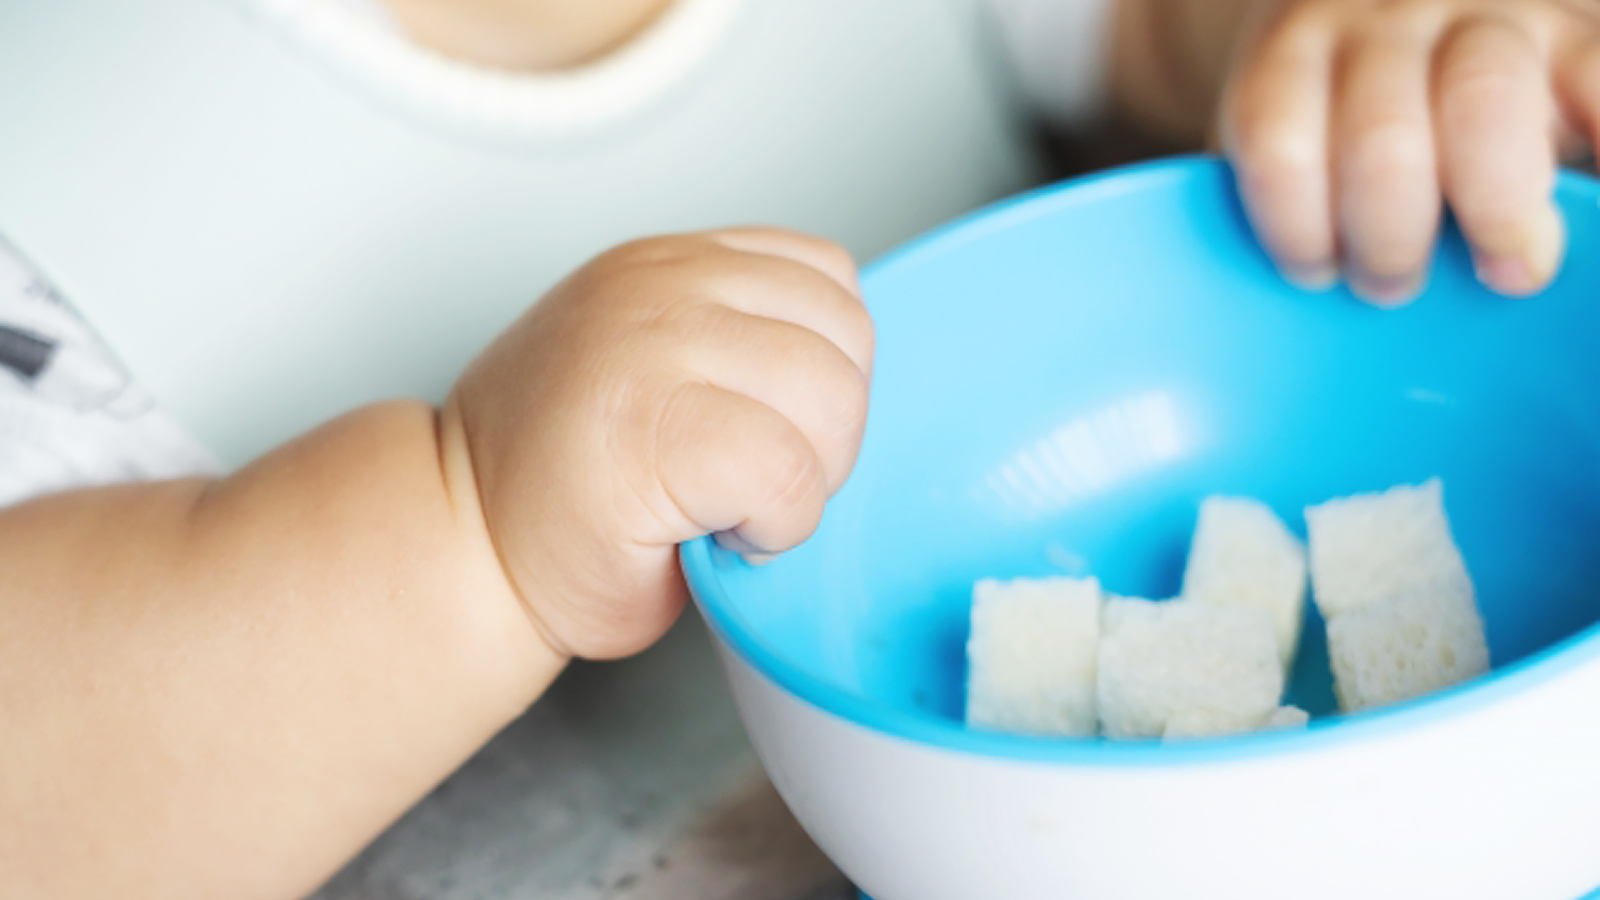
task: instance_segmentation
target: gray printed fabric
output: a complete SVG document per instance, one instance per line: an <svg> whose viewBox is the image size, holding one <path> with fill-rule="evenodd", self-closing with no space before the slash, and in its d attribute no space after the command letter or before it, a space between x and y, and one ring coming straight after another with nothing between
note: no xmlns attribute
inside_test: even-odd
<svg viewBox="0 0 1600 900"><path fill-rule="evenodd" d="M0 508L43 494L74 488L217 473L221 468L214 457L154 403L45 277L0 235Z"/></svg>

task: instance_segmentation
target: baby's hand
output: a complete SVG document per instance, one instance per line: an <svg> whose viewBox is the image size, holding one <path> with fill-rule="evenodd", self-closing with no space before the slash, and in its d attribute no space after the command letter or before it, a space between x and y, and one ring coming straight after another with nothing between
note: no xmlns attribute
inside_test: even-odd
<svg viewBox="0 0 1600 900"><path fill-rule="evenodd" d="M713 532L723 544L754 558L783 551L811 535L828 497L840 487L853 466L864 426L873 349L872 323L860 301L854 266L845 251L825 241L776 230L732 230L641 241L608 252L563 282L498 340L464 375L445 410L445 427L464 434L489 529L506 572L547 641L565 654L601 658L628 654L649 645L671 624L687 598L674 553L676 544Z"/></svg>
<svg viewBox="0 0 1600 900"><path fill-rule="evenodd" d="M1588 4L1550 0L1293 0L1276 8L1244 46L1221 106L1221 140L1238 167L1245 204L1262 240L1292 280L1311 286L1331 283L1341 268L1354 291L1377 304L1394 305L1410 299L1421 289L1445 199L1471 244L1480 279L1502 294L1525 295L1538 291L1554 276L1563 253L1563 226L1551 198L1557 153L1594 134L1600 112L1600 10Z"/></svg>

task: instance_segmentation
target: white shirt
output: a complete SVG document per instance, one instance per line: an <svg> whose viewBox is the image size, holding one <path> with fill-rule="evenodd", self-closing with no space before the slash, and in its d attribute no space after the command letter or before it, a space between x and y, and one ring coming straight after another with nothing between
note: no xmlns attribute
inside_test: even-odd
<svg viewBox="0 0 1600 900"><path fill-rule="evenodd" d="M382 100L451 124L502 134L563 136L599 128L640 109L688 75L724 35L741 0L678 0L644 33L610 56L574 71L549 75L482 71L410 44L375 0L221 0L264 23L319 62L338 69ZM157 406L44 276L0 236L0 506L64 488L220 472L216 459ZM987 0L1019 81L1049 119L1070 129L1092 126L1104 109L1106 48L1108 44L1111 0Z"/></svg>
<svg viewBox="0 0 1600 900"><path fill-rule="evenodd" d="M404 106L408 111L477 130L516 136L566 136L596 129L635 112L675 86L703 60L727 32L743 0L675 0L645 30L608 55L578 68L548 73L524 73L492 70L457 61L414 44L401 32L379 0L228 0L311 52L318 61L344 71L384 101Z"/></svg>
<svg viewBox="0 0 1600 900"><path fill-rule="evenodd" d="M522 74L490 71L459 63L414 45L403 36L377 0L226 0L304 47L322 63L337 67L388 102L401 104L421 115L480 130L520 135L565 136L606 125L641 108L688 74L725 32L742 0L679 0L627 46L585 67L557 74ZM136 383L48 279L0 234L0 508L35 496L72 488L220 473L223 467Z"/></svg>
<svg viewBox="0 0 1600 900"><path fill-rule="evenodd" d="M486 129L516 133L561 134L594 128L643 106L685 76L727 30L742 0L677 0L644 33L607 58L569 73L523 74L488 71L445 58L408 42L378 0L229 0L250 8L284 32L390 99L437 116ZM1043 116L1066 130L1082 130L1097 124L1105 109L1114 0L986 0L1016 77Z"/></svg>

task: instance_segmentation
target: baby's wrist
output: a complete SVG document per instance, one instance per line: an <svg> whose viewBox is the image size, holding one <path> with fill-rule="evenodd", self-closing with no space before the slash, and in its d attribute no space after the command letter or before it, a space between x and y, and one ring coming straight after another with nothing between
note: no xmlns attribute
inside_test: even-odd
<svg viewBox="0 0 1600 900"><path fill-rule="evenodd" d="M453 393L437 414L437 434L441 473L450 508L457 527L467 533L471 545L477 548L476 561L487 573L484 577L496 588L481 598L484 603L514 608L516 626L526 626L530 642L531 658L537 664L551 659L559 666L569 661L571 656L540 622L529 599L507 570L485 513L467 432L457 398Z"/></svg>

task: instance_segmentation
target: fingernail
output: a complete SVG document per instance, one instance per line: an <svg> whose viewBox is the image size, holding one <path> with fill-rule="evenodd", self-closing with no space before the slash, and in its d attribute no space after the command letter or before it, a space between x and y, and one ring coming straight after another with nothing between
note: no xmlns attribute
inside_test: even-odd
<svg viewBox="0 0 1600 900"><path fill-rule="evenodd" d="M1534 277L1527 264L1523 260L1513 256L1483 258L1476 262L1477 277L1486 286L1499 293L1514 296L1524 296L1533 292L1537 287Z"/></svg>
<svg viewBox="0 0 1600 900"><path fill-rule="evenodd" d="M1384 308L1395 308L1409 304L1420 293L1424 283L1424 278L1420 273L1394 276L1359 275L1351 277L1351 291L1370 304Z"/></svg>
<svg viewBox="0 0 1600 900"><path fill-rule="evenodd" d="M1282 269L1282 273L1286 280L1300 289L1310 291L1326 291L1337 283L1339 274L1336 266L1331 263L1317 263L1315 264L1285 264Z"/></svg>
<svg viewBox="0 0 1600 900"><path fill-rule="evenodd" d="M715 542L725 550L745 556L759 551L753 544L746 540L734 530L718 531L713 536Z"/></svg>
<svg viewBox="0 0 1600 900"><path fill-rule="evenodd" d="M745 563L757 567L764 566L771 562L777 558L777 554L758 552L750 552L743 555Z"/></svg>
<svg viewBox="0 0 1600 900"><path fill-rule="evenodd" d="M1553 279L1560 265L1565 249L1565 227L1559 211L1548 206L1529 222L1523 231L1522 246L1515 252L1489 253L1480 251L1474 260L1479 280L1492 290L1509 296L1524 297L1539 292Z"/></svg>

